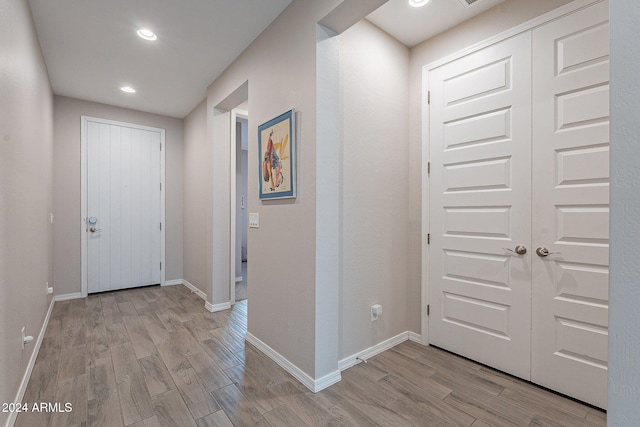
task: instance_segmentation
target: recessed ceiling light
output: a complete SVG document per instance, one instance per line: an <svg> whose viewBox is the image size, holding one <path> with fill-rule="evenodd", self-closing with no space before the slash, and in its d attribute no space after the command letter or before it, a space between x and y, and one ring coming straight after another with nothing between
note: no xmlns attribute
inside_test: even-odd
<svg viewBox="0 0 640 427"><path fill-rule="evenodd" d="M129 86L124 86L120 88L121 90L122 91L128 93L135 93L136 91L135 89Z"/></svg>
<svg viewBox="0 0 640 427"><path fill-rule="evenodd" d="M142 29L137 30L137 34L142 38L146 40L152 41L157 40L157 36L154 32L150 30L145 28L140 28Z"/></svg>
<svg viewBox="0 0 640 427"><path fill-rule="evenodd" d="M428 0L409 0L409 5L413 7L420 7L425 5L430 1Z"/></svg>

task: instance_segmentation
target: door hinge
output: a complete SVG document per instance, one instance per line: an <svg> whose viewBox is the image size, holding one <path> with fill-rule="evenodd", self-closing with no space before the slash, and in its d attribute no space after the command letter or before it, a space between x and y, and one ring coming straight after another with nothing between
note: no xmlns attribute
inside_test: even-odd
<svg viewBox="0 0 640 427"><path fill-rule="evenodd" d="M430 314L430 305L427 305L427 310L426 310L427 312L427 316L431 315Z"/></svg>
<svg viewBox="0 0 640 427"><path fill-rule="evenodd" d="M160 143L160 151L162 151L162 143Z"/></svg>
<svg viewBox="0 0 640 427"><path fill-rule="evenodd" d="M431 171L430 163L429 161L427 164L427 174L430 175L430 169Z"/></svg>
<svg viewBox="0 0 640 427"><path fill-rule="evenodd" d="M160 183L160 191L162 191L162 183Z"/></svg>
<svg viewBox="0 0 640 427"><path fill-rule="evenodd" d="M160 262L160 270L162 270L162 262Z"/></svg>
<svg viewBox="0 0 640 427"><path fill-rule="evenodd" d="M430 91L428 91L427 94L427 101L430 106L431 99L430 95Z"/></svg>
<svg viewBox="0 0 640 427"><path fill-rule="evenodd" d="M427 244L430 244L430 233L428 233L427 236Z"/></svg>
<svg viewBox="0 0 640 427"><path fill-rule="evenodd" d="M160 221L160 230L162 230L162 224Z"/></svg>

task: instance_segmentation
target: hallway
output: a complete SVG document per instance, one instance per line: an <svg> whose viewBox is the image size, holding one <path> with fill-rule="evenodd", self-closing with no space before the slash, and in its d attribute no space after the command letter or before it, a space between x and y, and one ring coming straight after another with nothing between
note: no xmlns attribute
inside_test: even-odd
<svg viewBox="0 0 640 427"><path fill-rule="evenodd" d="M88 298L56 303L23 401L71 403L71 412L21 413L15 426L136 426L286 426L343 425L350 426L405 425L513 426L517 425L606 426L606 415L602 412L433 347L406 342L344 372L342 382L314 395L271 360L245 341L248 302L240 302L230 310L212 313L204 309L202 300L183 286L144 288L93 295Z"/></svg>

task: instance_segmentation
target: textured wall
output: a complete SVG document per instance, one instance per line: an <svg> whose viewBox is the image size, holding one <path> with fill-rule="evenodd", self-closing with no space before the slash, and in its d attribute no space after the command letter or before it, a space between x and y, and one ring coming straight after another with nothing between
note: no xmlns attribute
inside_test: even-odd
<svg viewBox="0 0 640 427"><path fill-rule="evenodd" d="M341 79L343 110L342 178L341 295L341 359L359 352L407 330L407 284L409 215L408 190L409 141L407 108L409 101L409 49L369 22L363 20L340 35ZM370 322L370 307L374 304L382 304L384 314L375 322Z"/></svg>
<svg viewBox="0 0 640 427"><path fill-rule="evenodd" d="M0 388L0 403L15 401L22 380L35 347L35 342L22 350L21 328L26 326L26 334L38 338L52 297L46 295L45 282L52 284L52 226L50 222L52 203L53 98L44 62L26 0L0 0ZM9 413L0 412L0 425L6 425Z"/></svg>
<svg viewBox="0 0 640 427"><path fill-rule="evenodd" d="M206 287L211 283L207 271L207 236L205 229L210 200L210 195L203 193L203 180L210 179L210 174L207 170L209 160L199 154L201 150L206 149L207 141L206 134L207 116L206 99L196 107L184 120L184 222L183 226L184 234L184 271L183 278L206 294L211 293Z"/></svg>
<svg viewBox="0 0 640 427"><path fill-rule="evenodd" d="M615 0L610 2L611 36L611 209L610 286L609 385L608 426L640 426L640 311L640 235L640 121L640 82L637 71L640 66L640 57L637 53L637 43L639 36L640 4L635 0Z"/></svg>

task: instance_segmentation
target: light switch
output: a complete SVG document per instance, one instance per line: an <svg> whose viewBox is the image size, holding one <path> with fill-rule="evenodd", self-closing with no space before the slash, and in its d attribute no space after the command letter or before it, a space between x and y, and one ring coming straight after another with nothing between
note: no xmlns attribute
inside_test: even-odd
<svg viewBox="0 0 640 427"><path fill-rule="evenodd" d="M252 228L259 228L259 213L250 213L249 216L249 227Z"/></svg>

